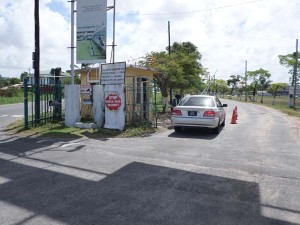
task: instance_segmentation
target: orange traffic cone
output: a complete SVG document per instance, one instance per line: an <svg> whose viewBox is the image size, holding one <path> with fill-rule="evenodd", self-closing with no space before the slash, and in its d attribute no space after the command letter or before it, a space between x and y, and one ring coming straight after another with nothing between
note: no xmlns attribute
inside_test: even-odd
<svg viewBox="0 0 300 225"><path fill-rule="evenodd" d="M234 108L232 115L231 125L232 124L237 124L236 119L237 121L237 115L235 110Z"/></svg>
<svg viewBox="0 0 300 225"><path fill-rule="evenodd" d="M235 106L235 107L236 120L238 120L238 115L237 106Z"/></svg>

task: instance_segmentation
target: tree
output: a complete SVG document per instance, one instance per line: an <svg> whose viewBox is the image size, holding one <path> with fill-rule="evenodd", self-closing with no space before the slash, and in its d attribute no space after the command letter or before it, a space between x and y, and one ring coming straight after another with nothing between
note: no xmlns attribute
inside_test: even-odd
<svg viewBox="0 0 300 225"><path fill-rule="evenodd" d="M10 86L11 85L20 84L21 80L18 78L10 78L9 81Z"/></svg>
<svg viewBox="0 0 300 225"><path fill-rule="evenodd" d="M270 86L271 82L269 79L269 77L261 76L260 76L258 80L258 82L261 92L261 103L263 103L264 90L265 90Z"/></svg>
<svg viewBox="0 0 300 225"><path fill-rule="evenodd" d="M212 88L213 92L217 94L216 95L220 94L218 93L222 94L223 98L224 96L224 95L228 90L229 88L226 81L221 79L216 79L213 83Z"/></svg>
<svg viewBox="0 0 300 225"><path fill-rule="evenodd" d="M286 83L272 83L270 87L268 88L268 92L272 94L273 98L273 102L272 105L275 105L275 99L278 94L278 92L283 90L284 88L288 86L288 84Z"/></svg>
<svg viewBox="0 0 300 225"><path fill-rule="evenodd" d="M198 88L201 86L201 79L200 75L204 73L202 66L200 63L201 57L202 57L196 46L190 42L185 42L181 43L175 42L171 47L171 54L168 54L168 51L156 52L147 53L145 58L138 63L142 66L151 67L157 69L157 72L154 76L154 78L161 91L161 92L165 102L168 97L168 89L170 86L174 89L177 89L182 96L184 90Z"/></svg>
<svg viewBox="0 0 300 225"><path fill-rule="evenodd" d="M81 82L80 78L78 74L75 74L74 77L74 84L79 84L80 86ZM71 84L71 78L69 77L62 79L62 85L69 84Z"/></svg>
<svg viewBox="0 0 300 225"><path fill-rule="evenodd" d="M261 68L260 69L253 71L248 71L248 76L253 80L251 84L253 98L252 101L256 101L256 96L257 90L259 83L259 79L263 80L262 79L264 78L269 79L271 75L268 71Z"/></svg>
<svg viewBox="0 0 300 225"><path fill-rule="evenodd" d="M245 92L245 101L247 101L246 97L247 95L247 86L248 88L247 83L247 76L240 76L240 78L238 90L240 101L242 97L243 92L244 94Z"/></svg>
<svg viewBox="0 0 300 225"><path fill-rule="evenodd" d="M20 79L23 83L24 82L24 78L28 76L29 75L28 72L24 72L20 75Z"/></svg>
<svg viewBox="0 0 300 225"><path fill-rule="evenodd" d="M279 60L279 62L281 65L286 67L289 68L289 72L293 77L293 73L296 60L293 54L288 54L286 55L280 55L278 56ZM294 79L291 78L290 80L292 80L291 84L293 87L294 83ZM300 67L300 62L298 62L298 70ZM299 77L299 74L298 75Z"/></svg>
<svg viewBox="0 0 300 225"><path fill-rule="evenodd" d="M237 85L240 80L241 76L239 75L231 75L230 78L232 79L227 80L228 87L229 86L231 86L231 94L232 96L233 92L237 87Z"/></svg>
<svg viewBox="0 0 300 225"><path fill-rule="evenodd" d="M8 78L2 77L0 74L0 88L4 87L9 85L9 81Z"/></svg>

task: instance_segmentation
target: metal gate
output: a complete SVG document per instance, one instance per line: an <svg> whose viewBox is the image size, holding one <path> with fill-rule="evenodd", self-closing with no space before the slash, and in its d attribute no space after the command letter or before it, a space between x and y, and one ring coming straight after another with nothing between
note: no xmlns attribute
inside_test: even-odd
<svg viewBox="0 0 300 225"><path fill-rule="evenodd" d="M24 79L24 121L25 129L32 127L43 125L50 122L57 121L61 121L63 118L63 113L64 109L62 100L63 98L63 88L59 79L59 78L48 77L46 78L43 77L40 81L39 85L34 84L34 78L28 78Z"/></svg>
<svg viewBox="0 0 300 225"><path fill-rule="evenodd" d="M137 77L134 83L125 86L126 110L126 124L137 124L146 123L154 127L157 127L157 87L154 81L148 81L148 78L141 77Z"/></svg>

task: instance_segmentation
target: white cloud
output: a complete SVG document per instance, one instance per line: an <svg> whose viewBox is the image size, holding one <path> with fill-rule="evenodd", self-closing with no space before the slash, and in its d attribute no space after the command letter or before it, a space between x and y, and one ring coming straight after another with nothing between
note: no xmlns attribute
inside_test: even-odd
<svg viewBox="0 0 300 225"><path fill-rule="evenodd" d="M271 80L278 82L288 82L288 70L280 65L277 56L295 51L295 39L300 38L300 34L297 25L300 21L297 10L300 4L298 0L265 0L252 2L245 0L191 0L187 1L177 0L157 0L147 1L125 0L117 0L116 46L116 61L127 61L143 56L148 52L165 50L168 43L168 31L167 22L171 21L171 41L190 41L196 44L203 57L202 62L203 66L209 68L212 74L217 70L217 78L227 79L232 74L244 74L245 60L248 60L248 70L255 70L261 67L270 71L272 75ZM34 49L34 41L33 0L16 1L12 0L0 0L0 74L8 76L17 76L31 66L31 53ZM69 69L70 61L70 50L66 47L70 46L70 3L64 0L43 0L40 4L41 32L41 69L49 69L53 67L60 66L65 70ZM108 45L112 42L112 33L111 10L108 17ZM110 57L110 47L108 47L108 61ZM113 1L108 0L108 5L112 5ZM153 16L142 14L160 14Z"/></svg>
<svg viewBox="0 0 300 225"><path fill-rule="evenodd" d="M3 76L14 76L19 77L23 71L28 71L29 67L32 72L32 53L34 50L34 2L31 0L13 1L7 0L4 3L0 5L0 58L0 74ZM61 66L68 69L70 54L67 48L70 44L70 25L63 16L50 10L47 4L51 2L50 0L46 1L45 0L40 2L40 37L41 59L41 70L46 70L54 67Z"/></svg>

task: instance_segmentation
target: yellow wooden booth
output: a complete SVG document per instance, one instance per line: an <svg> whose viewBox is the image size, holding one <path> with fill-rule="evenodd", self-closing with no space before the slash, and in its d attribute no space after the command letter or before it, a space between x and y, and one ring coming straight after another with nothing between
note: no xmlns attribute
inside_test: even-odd
<svg viewBox="0 0 300 225"><path fill-rule="evenodd" d="M155 69L148 68L131 65L127 65L125 74L126 108L126 122L152 122L154 117L153 113L154 105L154 97L153 78L154 74L159 72ZM100 71L98 66L97 68L84 68L75 70L75 74L80 76L81 84L83 88L86 87L100 84L101 71ZM81 95L81 118L93 118L92 100L92 94L84 91Z"/></svg>

